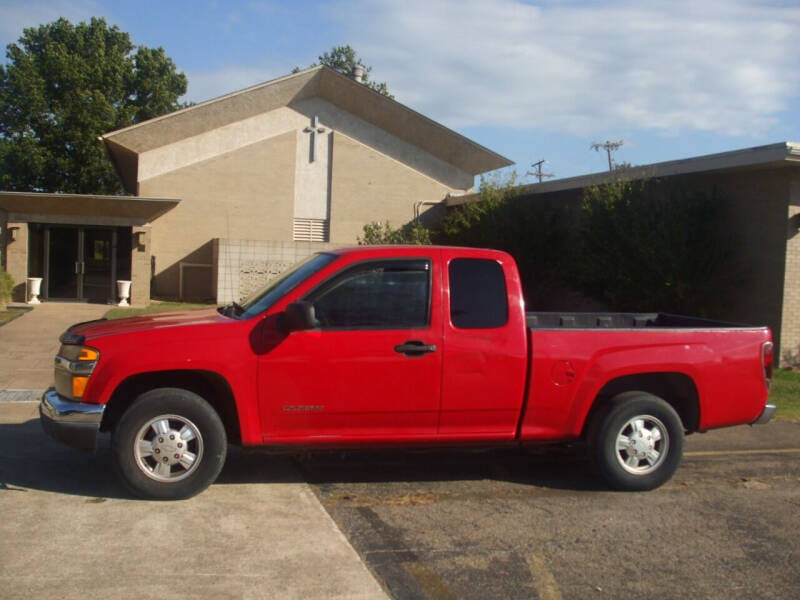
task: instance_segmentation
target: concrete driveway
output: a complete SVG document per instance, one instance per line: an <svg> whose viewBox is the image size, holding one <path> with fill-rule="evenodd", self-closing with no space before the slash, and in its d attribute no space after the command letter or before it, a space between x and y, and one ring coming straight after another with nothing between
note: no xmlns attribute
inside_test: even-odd
<svg viewBox="0 0 800 600"><path fill-rule="evenodd" d="M100 318L109 306L71 303L44 303L0 329L0 596L3 600L39 598L82 599L89 597L135 598L139 600L177 596L191 598L320 598L375 599L387 596L289 460L249 455L235 449L217 484L193 499L172 503L145 502L131 498L115 477L106 438L96 455L83 454L50 440L39 427L37 402L21 401L36 398L53 382L53 359L59 346L58 337L70 324Z"/></svg>
<svg viewBox="0 0 800 600"><path fill-rule="evenodd" d="M195 498L175 503L151 502L132 499L115 479L107 445L95 456L83 454L51 441L40 429L35 402L0 402L0 596L5 600L39 598L77 599L98 598L162 599L167 597L252 599L265 598L387 598L384 592L289 461L241 454L231 457L217 484Z"/></svg>

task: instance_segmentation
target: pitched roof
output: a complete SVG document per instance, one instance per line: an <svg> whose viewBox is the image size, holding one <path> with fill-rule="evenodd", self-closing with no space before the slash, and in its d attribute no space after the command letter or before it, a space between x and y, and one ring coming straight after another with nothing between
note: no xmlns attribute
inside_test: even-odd
<svg viewBox="0 0 800 600"><path fill-rule="evenodd" d="M100 136L128 188L135 161L135 155L251 117L261 114L306 98L320 97L403 140L470 174L475 175L513 164L513 162L409 108L325 66L318 66L260 84Z"/></svg>

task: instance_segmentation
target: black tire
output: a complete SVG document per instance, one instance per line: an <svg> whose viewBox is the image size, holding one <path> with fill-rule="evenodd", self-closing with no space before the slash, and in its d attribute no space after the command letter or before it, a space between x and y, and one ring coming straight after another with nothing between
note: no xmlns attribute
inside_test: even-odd
<svg viewBox="0 0 800 600"><path fill-rule="evenodd" d="M670 479L678 467L682 456L684 437L684 429L679 415L667 402L656 396L642 392L626 392L611 399L606 407L597 413L589 428L588 445L590 457L600 475L612 489L623 491L642 491L655 489Z"/></svg>
<svg viewBox="0 0 800 600"><path fill-rule="evenodd" d="M209 403L193 392L176 388L160 388L146 392L139 396L123 414L112 435L112 452L117 471L126 488L143 499L174 500L189 498L201 492L215 481L223 466L227 450L227 440L224 426L219 416Z"/></svg>

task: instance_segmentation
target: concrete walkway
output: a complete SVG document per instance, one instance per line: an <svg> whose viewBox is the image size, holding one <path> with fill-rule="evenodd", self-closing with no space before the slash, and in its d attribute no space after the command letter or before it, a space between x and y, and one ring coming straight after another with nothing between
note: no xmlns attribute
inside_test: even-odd
<svg viewBox="0 0 800 600"><path fill-rule="evenodd" d="M106 435L96 455L80 453L48 438L40 427L36 399L53 382L53 359L59 347L58 336L73 323L101 318L110 306L74 303L44 303L0 328L0 575L0 595L4 600L35 598L83 599L92 596L142 600L178 594L195 598L256 599L260 598L383 599L388 597L289 460L233 449L217 483L195 498L180 502L162 503L133 500L115 477Z"/></svg>
<svg viewBox="0 0 800 600"><path fill-rule="evenodd" d="M36 403L4 402L0 406L0 595L4 600L109 598L142 600L175 597L206 599L387 599L385 593L288 459L233 450L218 482L197 497L179 502L150 502L132 499L115 478L107 439L95 455L80 453L48 439L39 425Z"/></svg>
<svg viewBox="0 0 800 600"><path fill-rule="evenodd" d="M0 327L0 390L43 390L53 384L53 360L59 347L58 336L74 323L101 318L111 307L106 305L57 302L49 302L34 306L32 310L20 317Z"/></svg>

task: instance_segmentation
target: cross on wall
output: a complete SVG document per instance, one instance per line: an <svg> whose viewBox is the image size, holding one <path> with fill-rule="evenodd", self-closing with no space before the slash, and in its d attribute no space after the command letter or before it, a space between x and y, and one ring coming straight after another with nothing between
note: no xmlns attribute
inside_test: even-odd
<svg viewBox="0 0 800 600"><path fill-rule="evenodd" d="M311 126L304 128L304 133L310 133L310 162L314 162L316 159L316 142L317 134L325 133L327 130L323 127L319 125L319 120L317 115L315 115L312 120Z"/></svg>

